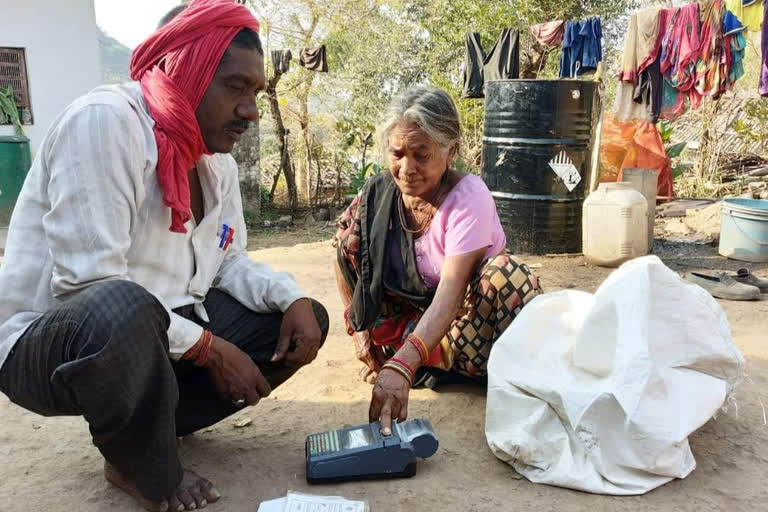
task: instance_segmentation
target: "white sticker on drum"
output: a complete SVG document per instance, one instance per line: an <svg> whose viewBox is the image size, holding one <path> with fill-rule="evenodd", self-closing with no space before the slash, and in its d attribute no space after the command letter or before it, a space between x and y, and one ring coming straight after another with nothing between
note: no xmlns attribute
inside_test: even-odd
<svg viewBox="0 0 768 512"><path fill-rule="evenodd" d="M549 164L553 171L561 178L568 189L570 193L578 186L582 179L577 169L570 158L565 151L561 151Z"/></svg>

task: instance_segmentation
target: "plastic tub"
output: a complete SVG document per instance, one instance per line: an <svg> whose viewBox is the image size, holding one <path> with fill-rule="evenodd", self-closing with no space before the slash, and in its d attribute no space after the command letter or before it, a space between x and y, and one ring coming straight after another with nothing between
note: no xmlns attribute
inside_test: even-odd
<svg viewBox="0 0 768 512"><path fill-rule="evenodd" d="M760 263L768 262L768 200L734 198L723 200L722 207L719 253L727 258L743 261Z"/></svg>

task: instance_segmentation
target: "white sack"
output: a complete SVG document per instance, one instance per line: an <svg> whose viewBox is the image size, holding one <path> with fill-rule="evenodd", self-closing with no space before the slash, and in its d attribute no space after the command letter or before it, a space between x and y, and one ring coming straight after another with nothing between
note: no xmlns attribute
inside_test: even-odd
<svg viewBox="0 0 768 512"><path fill-rule="evenodd" d="M653 255L628 262L612 274L594 295L573 290L541 295L528 305L495 344L490 357L486 425L486 438L493 453L531 481L598 493L622 495L643 494L676 478L686 478L696 466L687 437L713 417L734 389L743 372L744 358L731 339L729 324L722 309L704 289L684 281Z"/></svg>

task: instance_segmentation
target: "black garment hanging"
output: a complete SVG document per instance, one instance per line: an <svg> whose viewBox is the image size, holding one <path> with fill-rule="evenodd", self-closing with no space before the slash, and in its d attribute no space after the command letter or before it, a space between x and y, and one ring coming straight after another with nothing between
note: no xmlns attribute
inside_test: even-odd
<svg viewBox="0 0 768 512"><path fill-rule="evenodd" d="M519 78L519 31L511 29L504 29L490 52L486 55L482 47L479 33L466 33L465 67L463 77L464 85L463 98L481 98L485 96L483 90L485 82L492 80L509 79Z"/></svg>
<svg viewBox="0 0 768 512"><path fill-rule="evenodd" d="M635 88L633 99L635 103L646 105L649 113L649 120L654 124L658 122L660 115L663 102L663 80L661 72L660 57L658 57L650 66L641 73L638 83Z"/></svg>
<svg viewBox="0 0 768 512"><path fill-rule="evenodd" d="M481 98L484 96L483 89L483 68L486 57L485 51L483 50L479 33L474 32L466 34L465 66L463 74L463 83L464 81L463 94L463 98Z"/></svg>
<svg viewBox="0 0 768 512"><path fill-rule="evenodd" d="M511 79L515 79L519 78L519 30L504 29L496 43L486 57L484 67L484 81Z"/></svg>
<svg viewBox="0 0 768 512"><path fill-rule="evenodd" d="M272 50L271 55L275 75L289 73L290 63L292 59L292 52L289 50Z"/></svg>
<svg viewBox="0 0 768 512"><path fill-rule="evenodd" d="M302 48L300 55L300 65L310 70L320 72L328 72L327 56L325 44L321 46L313 48Z"/></svg>

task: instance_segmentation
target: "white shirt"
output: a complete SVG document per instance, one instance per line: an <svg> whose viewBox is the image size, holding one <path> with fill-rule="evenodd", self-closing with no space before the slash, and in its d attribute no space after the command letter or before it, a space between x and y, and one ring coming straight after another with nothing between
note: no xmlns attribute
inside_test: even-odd
<svg viewBox="0 0 768 512"><path fill-rule="evenodd" d="M170 209L163 203L162 192L156 176L157 148L150 115L137 84L99 88L75 101L54 121L31 167L12 216L5 251L5 260L0 269L0 366L28 326L61 301L95 283L111 280L130 280L146 288L162 302L172 318L168 332L171 357L178 358L200 339L202 327L170 311L192 303L199 318L209 320L202 304L211 286L218 287L255 312L283 311L304 295L290 274L275 272L265 265L250 261L246 252L247 235L243 217L237 166L231 155L203 156L197 165L204 197L204 217L198 226L193 219L186 224L187 234L170 232ZM234 229L234 240L227 249L219 248L224 223Z"/></svg>

